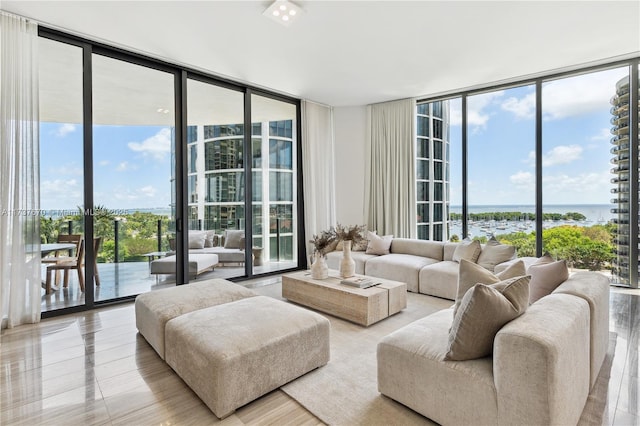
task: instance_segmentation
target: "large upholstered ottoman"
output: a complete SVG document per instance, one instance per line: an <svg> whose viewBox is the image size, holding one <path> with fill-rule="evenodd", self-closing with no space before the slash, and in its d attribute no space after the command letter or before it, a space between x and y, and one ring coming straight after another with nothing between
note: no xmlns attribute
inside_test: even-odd
<svg viewBox="0 0 640 426"><path fill-rule="evenodd" d="M168 321L180 315L200 309L241 299L256 296L254 292L244 287L223 279L211 279L166 289L152 291L138 295L135 301L136 326L139 331L162 358L165 359L165 326Z"/></svg>
<svg viewBox="0 0 640 426"><path fill-rule="evenodd" d="M330 356L330 324L326 318L314 312L265 296L257 296L191 312L173 319L166 324L166 338L165 360L186 383L219 418L226 417L240 407L306 373L327 363Z"/></svg>
<svg viewBox="0 0 640 426"><path fill-rule="evenodd" d="M219 263L219 259L216 254L208 253L189 253L189 273L190 277L195 277L204 271L211 270ZM151 261L150 267L150 274L176 274L176 256L173 255Z"/></svg>

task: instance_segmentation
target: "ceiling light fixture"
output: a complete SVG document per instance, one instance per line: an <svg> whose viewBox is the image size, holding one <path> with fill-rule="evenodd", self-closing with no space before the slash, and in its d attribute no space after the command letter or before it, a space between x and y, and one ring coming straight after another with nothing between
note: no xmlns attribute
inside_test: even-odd
<svg viewBox="0 0 640 426"><path fill-rule="evenodd" d="M275 0L262 14L278 22L283 25L288 26L298 18L302 14L303 10L295 4L287 0Z"/></svg>

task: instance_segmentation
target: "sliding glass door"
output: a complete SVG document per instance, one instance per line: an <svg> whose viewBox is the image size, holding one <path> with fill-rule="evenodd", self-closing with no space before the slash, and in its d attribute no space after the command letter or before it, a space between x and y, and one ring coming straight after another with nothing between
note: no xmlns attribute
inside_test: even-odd
<svg viewBox="0 0 640 426"><path fill-rule="evenodd" d="M175 216L171 209L175 188L171 178L172 164L171 148L174 144L175 125L174 94L174 74L93 53L92 57L93 103L93 209L89 212L93 219L93 243L95 254L95 301L101 301L135 295L163 285L175 285L176 257L173 242Z"/></svg>
<svg viewBox="0 0 640 426"><path fill-rule="evenodd" d="M245 275L246 252L245 235L246 226L245 217L245 136L244 115L244 93L193 79L187 80L187 163L189 254L215 254L218 258L218 263L211 276L226 278L240 277ZM204 241L197 236L204 235Z"/></svg>
<svg viewBox="0 0 640 426"><path fill-rule="evenodd" d="M41 37L39 44L40 83L39 87L40 109L40 202L42 213L40 217L40 238L43 245L42 260L42 275L44 282L42 293L42 313L85 304L85 294L80 287L80 277L77 269L56 269L58 262L79 256L77 245L69 241L69 235L83 235L84 217L81 209L84 204L83 91L83 53L82 48ZM72 247L61 250L53 250L57 247ZM45 284L49 274L49 287ZM68 277L65 286L65 273Z"/></svg>

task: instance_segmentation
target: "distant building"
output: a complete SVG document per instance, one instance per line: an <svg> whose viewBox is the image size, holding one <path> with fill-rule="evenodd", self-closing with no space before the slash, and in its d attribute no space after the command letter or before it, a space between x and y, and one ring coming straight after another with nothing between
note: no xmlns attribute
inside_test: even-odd
<svg viewBox="0 0 640 426"><path fill-rule="evenodd" d="M610 151L613 155L611 161L614 166L610 172L615 175L610 181L615 185L611 192L615 195L611 202L617 206L610 211L616 216L611 221L618 225L614 241L617 246L613 272L615 279L622 284L629 284L630 265L637 266L637 261L631 262L629 257L630 209L630 181L630 161L629 114L630 98L629 77L625 77L616 83L616 93L611 100L612 107L611 112L613 116L610 121L613 125L611 132L614 137L610 140L613 146Z"/></svg>
<svg viewBox="0 0 640 426"><path fill-rule="evenodd" d="M189 229L214 230L221 235L226 229L245 229L245 220L251 219L253 228L252 245L264 248L264 258L272 260L292 260L296 252L297 230L295 224L297 206L294 199L296 176L294 165L296 154L294 120L283 120L251 124L252 209L250 213L245 212L245 191L244 124L236 124L187 126L187 160Z"/></svg>
<svg viewBox="0 0 640 426"><path fill-rule="evenodd" d="M416 124L416 162L417 238L425 240L446 241L450 238L449 231L449 220L450 194L449 185L450 179L449 118L449 101L439 101L428 103L417 104Z"/></svg>

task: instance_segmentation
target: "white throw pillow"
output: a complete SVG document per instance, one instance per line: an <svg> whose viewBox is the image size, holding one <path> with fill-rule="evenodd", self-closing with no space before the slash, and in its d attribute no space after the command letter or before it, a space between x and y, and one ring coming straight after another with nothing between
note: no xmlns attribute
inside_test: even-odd
<svg viewBox="0 0 640 426"><path fill-rule="evenodd" d="M453 254L452 259L453 261L458 262L463 259L472 262L476 262L481 251L481 243L477 240L473 240L471 241L463 241L458 244Z"/></svg>
<svg viewBox="0 0 640 426"><path fill-rule="evenodd" d="M245 230L227 230L225 233L225 237L224 248L244 249L244 238Z"/></svg>
<svg viewBox="0 0 640 426"><path fill-rule="evenodd" d="M374 232L368 231L367 235L368 243L366 253L368 254L381 255L385 255L390 253L390 247L393 239L393 235L379 236Z"/></svg>
<svg viewBox="0 0 640 426"><path fill-rule="evenodd" d="M190 231L189 234L189 249L203 249L205 246L206 234L205 232L197 231Z"/></svg>

